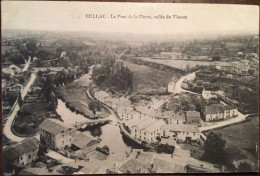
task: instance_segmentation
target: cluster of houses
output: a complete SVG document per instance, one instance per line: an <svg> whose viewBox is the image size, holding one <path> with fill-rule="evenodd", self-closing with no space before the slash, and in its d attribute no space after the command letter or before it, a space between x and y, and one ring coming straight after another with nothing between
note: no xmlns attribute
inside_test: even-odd
<svg viewBox="0 0 260 176"><path fill-rule="evenodd" d="M173 112L169 111L162 113L157 112L157 113L150 112L153 110L149 110L150 114L142 113L136 111L132 111L136 114L128 114L131 118L124 123L130 132L131 136L142 141L151 142L155 142L158 137L170 137L174 140L185 141L196 141L200 140L200 133L199 128L201 121L200 113L196 111L186 111L185 113L177 114ZM126 111L121 113L125 115Z"/></svg>

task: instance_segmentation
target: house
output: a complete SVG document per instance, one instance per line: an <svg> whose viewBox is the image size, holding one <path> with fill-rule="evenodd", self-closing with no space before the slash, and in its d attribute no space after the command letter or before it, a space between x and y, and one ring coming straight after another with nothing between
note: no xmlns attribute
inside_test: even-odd
<svg viewBox="0 0 260 176"><path fill-rule="evenodd" d="M149 173L151 168L152 168L153 158L153 154L147 153L141 153L141 154L137 156L134 158L132 158L123 163L119 168L119 170L123 173L129 174L132 173Z"/></svg>
<svg viewBox="0 0 260 176"><path fill-rule="evenodd" d="M211 91L203 89L202 93L202 97L207 100L210 99L214 99L212 98L217 99L217 96L215 92L213 91Z"/></svg>
<svg viewBox="0 0 260 176"><path fill-rule="evenodd" d="M168 118L168 124L185 124L186 122L185 114L183 113L179 114L174 114L172 117Z"/></svg>
<svg viewBox="0 0 260 176"><path fill-rule="evenodd" d="M76 138L72 143L72 148L75 148L73 149L78 150L86 147L90 147L94 146L100 142L100 141L96 139L92 136L86 133L79 133Z"/></svg>
<svg viewBox="0 0 260 176"><path fill-rule="evenodd" d="M179 165L173 161L170 161L157 158L155 158L153 159L153 163L152 167L153 166L151 170L151 173L168 173L166 174L173 173L185 173L185 168L183 166Z"/></svg>
<svg viewBox="0 0 260 176"><path fill-rule="evenodd" d="M168 90L167 88L168 92L169 93L174 93L175 83L173 82L169 82L168 85Z"/></svg>
<svg viewBox="0 0 260 176"><path fill-rule="evenodd" d="M70 146L74 140L76 136L76 131L75 129L68 126L64 123L56 119L47 118L41 123L39 127L40 133L40 139L45 142L48 146L54 149L63 149L66 145Z"/></svg>
<svg viewBox="0 0 260 176"><path fill-rule="evenodd" d="M194 141L198 141L200 138L200 132L197 125L185 124L169 124L164 127L163 136L166 137L172 137L178 140L183 141L188 141L186 142Z"/></svg>
<svg viewBox="0 0 260 176"><path fill-rule="evenodd" d="M141 140L142 141L151 142L156 141L156 137L159 136L161 136L163 131L163 127L166 123L162 120L157 120L149 118L142 118L140 119L131 121L131 122L125 124L130 130L130 134L137 139Z"/></svg>
<svg viewBox="0 0 260 176"><path fill-rule="evenodd" d="M37 157L38 149L39 145L37 140L34 136L33 138L29 138L25 139L19 143L13 146L9 146L3 149L4 166L5 165L13 165L17 167L23 167L32 163Z"/></svg>
<svg viewBox="0 0 260 176"><path fill-rule="evenodd" d="M176 143L176 141L172 138L161 138L161 140L158 148L163 152L170 154L172 154L175 149Z"/></svg>
<svg viewBox="0 0 260 176"><path fill-rule="evenodd" d="M200 112L196 111L186 111L186 123L189 124L200 125L200 118L201 120L200 116Z"/></svg>
<svg viewBox="0 0 260 176"><path fill-rule="evenodd" d="M218 104L212 104L212 105L204 107L204 120L207 121L213 121L224 120L230 118L236 117L238 115L238 111L236 107L226 105Z"/></svg>

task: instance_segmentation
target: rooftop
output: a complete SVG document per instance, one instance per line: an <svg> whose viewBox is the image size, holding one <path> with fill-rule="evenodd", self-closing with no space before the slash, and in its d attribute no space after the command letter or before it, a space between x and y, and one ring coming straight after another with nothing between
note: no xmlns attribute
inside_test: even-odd
<svg viewBox="0 0 260 176"><path fill-rule="evenodd" d="M213 104L209 106L205 106L205 110L206 114L210 114L223 113L225 109L226 110L229 110L236 109L235 107L226 105L217 104Z"/></svg>
<svg viewBox="0 0 260 176"><path fill-rule="evenodd" d="M79 133L77 136L77 137L73 143L71 143L79 148L82 148L86 146L90 145L90 143L94 141L98 142L99 141L92 136L86 133Z"/></svg>
<svg viewBox="0 0 260 176"><path fill-rule="evenodd" d="M171 131L179 131L190 132L194 132L198 133L200 132L198 127L197 125L187 124L169 124L165 126L165 129L169 129Z"/></svg>
<svg viewBox="0 0 260 176"><path fill-rule="evenodd" d="M12 161L24 154L25 154L34 150L38 150L38 140L34 137L32 138L24 139L24 140L17 144L13 146L8 147L3 149L3 158L7 159L11 161Z"/></svg>
<svg viewBox="0 0 260 176"><path fill-rule="evenodd" d="M186 111L186 115L187 121L190 119L200 119L200 113L197 111Z"/></svg>
<svg viewBox="0 0 260 176"><path fill-rule="evenodd" d="M56 135L62 132L63 131L70 129L71 127L68 126L63 122L59 120L50 118L45 119L40 125L39 128L49 132L55 135Z"/></svg>

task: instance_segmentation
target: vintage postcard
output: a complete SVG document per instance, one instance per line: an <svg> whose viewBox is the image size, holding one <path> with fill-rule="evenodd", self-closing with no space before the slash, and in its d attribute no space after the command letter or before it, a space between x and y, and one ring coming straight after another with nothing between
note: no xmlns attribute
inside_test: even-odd
<svg viewBox="0 0 260 176"><path fill-rule="evenodd" d="M90 174L196 173L256 172L259 170L258 157L259 113L258 109L259 71L259 7L252 5L148 3L97 2L13 1L1 1L1 19L2 131L3 175L57 175Z"/></svg>

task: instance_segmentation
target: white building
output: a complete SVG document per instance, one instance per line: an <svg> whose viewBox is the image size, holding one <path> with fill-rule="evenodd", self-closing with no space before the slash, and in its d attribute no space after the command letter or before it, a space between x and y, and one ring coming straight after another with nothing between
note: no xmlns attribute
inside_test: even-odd
<svg viewBox="0 0 260 176"><path fill-rule="evenodd" d="M185 124L169 124L164 127L164 129L163 136L168 137L172 137L178 140L185 141L190 141L199 140L200 138L200 133L199 129L197 125Z"/></svg>
<svg viewBox="0 0 260 176"><path fill-rule="evenodd" d="M207 100L209 99L213 99L213 98L217 99L217 96L214 91L210 91L203 89L202 93L202 97Z"/></svg>
<svg viewBox="0 0 260 176"><path fill-rule="evenodd" d="M141 118L138 120L134 120L130 122L125 124L130 130L131 132L130 134L137 139L141 140L142 141L151 142L156 141L156 137L159 136L161 136L163 132L163 128L166 123L162 120L157 120L149 118Z"/></svg>
<svg viewBox="0 0 260 176"><path fill-rule="evenodd" d="M207 121L213 121L224 120L230 118L236 117L238 115L238 111L237 108L231 106L218 104L212 104L212 105L204 107L204 120Z"/></svg>
<svg viewBox="0 0 260 176"><path fill-rule="evenodd" d="M173 116L168 119L168 124L185 124L186 122L185 114L174 114Z"/></svg>
<svg viewBox="0 0 260 176"><path fill-rule="evenodd" d="M41 123L39 127L40 135L40 139L46 143L49 147L56 149L65 149L63 148L67 145L70 146L71 144L75 139L76 135L76 131L75 129L68 126L63 122L56 119L53 119L50 118L46 119Z"/></svg>

